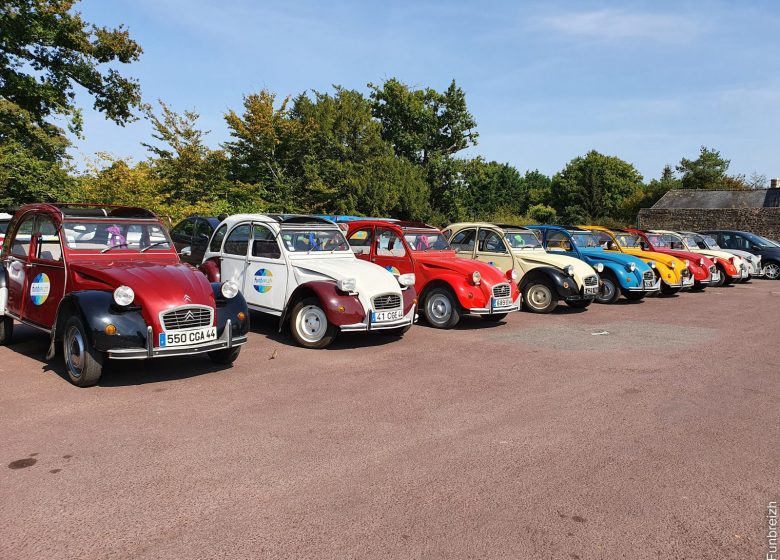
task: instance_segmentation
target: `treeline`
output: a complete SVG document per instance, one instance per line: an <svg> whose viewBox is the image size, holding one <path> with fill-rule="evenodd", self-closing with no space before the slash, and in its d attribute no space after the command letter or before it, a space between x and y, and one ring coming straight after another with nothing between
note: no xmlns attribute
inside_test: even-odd
<svg viewBox="0 0 780 560"><path fill-rule="evenodd" d="M633 223L639 208L650 206L671 188L748 188L766 183L766 178L727 175L729 163L717 151L702 147L697 160L682 159L677 167L665 166L659 178L646 182L631 163L593 151L574 159L552 177L535 170L522 172L508 164L460 156L462 151L478 144L477 123L467 107L465 92L453 81L445 91L411 87L396 79L368 85L365 92L335 86L331 92L311 91L283 99L266 90L244 96L242 106L223 115L230 135L216 148L208 146L194 111L176 112L163 101L155 108L142 103L138 84L102 67L109 62L133 62L142 52L123 28L94 30L69 10L71 5L45 0L11 0L0 13L0 206L37 201L95 202L146 206L173 220L192 213L271 212L331 213L397 217L441 224L464 219L576 223L586 222ZM72 101L72 82L84 83L85 75L96 107L121 126L139 115L150 120L154 133L145 144L149 156L142 162L98 153L86 171L76 172L67 154L68 138L54 117L67 121L71 133L81 134L80 116Z"/></svg>

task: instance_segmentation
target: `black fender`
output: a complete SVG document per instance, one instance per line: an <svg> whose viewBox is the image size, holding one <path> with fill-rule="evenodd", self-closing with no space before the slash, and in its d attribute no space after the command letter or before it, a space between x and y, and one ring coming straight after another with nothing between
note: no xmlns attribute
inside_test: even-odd
<svg viewBox="0 0 780 560"><path fill-rule="evenodd" d="M521 292L531 282L545 281L554 287L559 297L563 299L577 297L579 296L579 290L575 280L556 268L547 266L533 268L523 275L520 280L518 286Z"/></svg>
<svg viewBox="0 0 780 560"><path fill-rule="evenodd" d="M216 305L216 323L218 336L221 336L228 320L231 321L233 337L242 336L246 336L250 328L250 319L248 306L244 297L240 291L235 297L229 299L224 297L221 292L221 283L214 281L211 285ZM243 314L244 319L241 320L239 314Z"/></svg>
<svg viewBox="0 0 780 560"><path fill-rule="evenodd" d="M89 342L97 350L102 352L119 348L145 348L147 343L147 323L142 315L140 306L133 305L122 307L115 304L112 292L93 290L68 293L60 302L51 336L51 343L47 358L53 357L56 347L56 343L62 340L66 323L73 316L79 317L84 325ZM116 325L116 335L107 335L104 330L107 324Z"/></svg>

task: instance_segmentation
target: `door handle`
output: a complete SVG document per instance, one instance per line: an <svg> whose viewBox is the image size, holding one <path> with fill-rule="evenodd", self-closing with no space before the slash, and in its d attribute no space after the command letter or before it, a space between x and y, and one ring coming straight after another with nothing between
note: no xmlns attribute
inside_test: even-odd
<svg viewBox="0 0 780 560"><path fill-rule="evenodd" d="M24 264L25 268L32 268L33 266L33 264L29 262L28 262Z"/></svg>

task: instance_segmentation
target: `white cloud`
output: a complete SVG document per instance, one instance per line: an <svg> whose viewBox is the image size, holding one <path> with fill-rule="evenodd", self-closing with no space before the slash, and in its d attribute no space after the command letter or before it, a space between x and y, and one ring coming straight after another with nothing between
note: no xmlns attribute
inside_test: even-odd
<svg viewBox="0 0 780 560"><path fill-rule="evenodd" d="M599 10L586 12L564 13L538 18L539 26L565 35L589 39L612 41L631 39L662 41L684 41L702 32L701 24L693 19L674 14L632 13L620 10Z"/></svg>

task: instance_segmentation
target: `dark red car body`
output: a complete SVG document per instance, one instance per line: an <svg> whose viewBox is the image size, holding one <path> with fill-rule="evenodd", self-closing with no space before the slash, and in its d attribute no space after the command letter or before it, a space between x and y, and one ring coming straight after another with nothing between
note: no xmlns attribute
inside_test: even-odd
<svg viewBox="0 0 780 560"><path fill-rule="evenodd" d="M671 255L689 262L688 267L696 283L705 286L710 284L714 265L713 260L700 254L682 250L678 250L657 246L651 243L646 231L642 230L629 228L624 230L640 236L648 248L648 250Z"/></svg>

